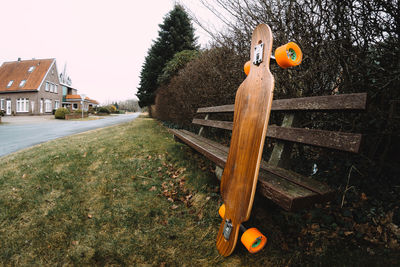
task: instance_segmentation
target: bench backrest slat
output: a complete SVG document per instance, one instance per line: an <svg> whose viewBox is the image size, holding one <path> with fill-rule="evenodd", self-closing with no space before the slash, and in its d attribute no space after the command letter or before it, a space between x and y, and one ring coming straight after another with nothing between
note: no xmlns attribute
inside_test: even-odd
<svg viewBox="0 0 400 267"><path fill-rule="evenodd" d="M283 127L272 125L268 126L267 137L309 145L328 148L333 149L350 152L358 153L361 141L362 134L353 133L337 132L322 130L299 128Z"/></svg>
<svg viewBox="0 0 400 267"><path fill-rule="evenodd" d="M357 153L359 149L361 141L361 134L338 132L322 130L300 128L284 127L269 124L266 136L272 138L315 146L328 148L350 152ZM198 119L193 119L192 123L194 124L228 130L232 131L233 126L233 122L225 121L208 120Z"/></svg>
<svg viewBox="0 0 400 267"><path fill-rule="evenodd" d="M210 120L198 119L193 119L192 123L198 125L206 126L211 127L228 130L232 131L233 127L233 122L225 121Z"/></svg>
<svg viewBox="0 0 400 267"><path fill-rule="evenodd" d="M323 96L319 96L299 98L274 100L272 104L272 111L314 111L321 110L319 111L340 110L362 110L366 109L367 95L366 93L356 93L352 94L335 95ZM234 111L234 105L223 105L221 106L207 107L198 109L196 113L225 113Z"/></svg>

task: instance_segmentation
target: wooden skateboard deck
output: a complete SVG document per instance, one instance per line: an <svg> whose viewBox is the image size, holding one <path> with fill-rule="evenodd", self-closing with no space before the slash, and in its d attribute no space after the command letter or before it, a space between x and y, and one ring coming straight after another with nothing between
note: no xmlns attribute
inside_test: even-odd
<svg viewBox="0 0 400 267"><path fill-rule="evenodd" d="M235 99L234 118L232 135L229 153L222 177L220 189L225 206L225 214L218 233L216 246L220 254L224 256L229 256L233 251L236 245L238 237L240 225L249 219L256 189L261 158L272 104L274 84L274 78L270 71L269 67L273 40L271 29L268 25L262 24L255 28L252 35L251 48L251 56L250 71L247 77L239 87ZM252 63L261 55L257 52L261 49L263 50L262 62L258 62Z"/></svg>

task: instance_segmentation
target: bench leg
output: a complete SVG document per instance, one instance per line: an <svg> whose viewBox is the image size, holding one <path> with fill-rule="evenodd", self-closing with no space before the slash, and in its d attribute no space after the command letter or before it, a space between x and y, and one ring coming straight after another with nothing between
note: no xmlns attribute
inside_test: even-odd
<svg viewBox="0 0 400 267"><path fill-rule="evenodd" d="M221 180L223 172L223 168L222 168L217 165L216 164L215 170L215 174L218 180Z"/></svg>

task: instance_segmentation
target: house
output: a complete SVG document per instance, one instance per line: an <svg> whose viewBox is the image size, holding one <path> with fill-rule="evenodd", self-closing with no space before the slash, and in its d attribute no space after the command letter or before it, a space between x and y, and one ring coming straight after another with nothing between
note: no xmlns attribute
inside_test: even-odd
<svg viewBox="0 0 400 267"><path fill-rule="evenodd" d="M62 89L62 107L68 108L71 112L77 110L81 110L88 111L89 109L97 107L100 104L95 100L89 98L79 94L77 89L72 87L72 83L71 78L67 75L66 68L66 64L63 71L60 75L59 79L60 81L60 85ZM82 101L82 97L85 99Z"/></svg>
<svg viewBox="0 0 400 267"><path fill-rule="evenodd" d="M97 101L84 96L83 95L84 99L82 102L82 96L80 95L67 95L66 98L66 103L68 103L68 106L65 106L71 110L69 111L80 110L87 111L91 109L93 109L99 106L99 102L97 102Z"/></svg>
<svg viewBox="0 0 400 267"><path fill-rule="evenodd" d="M100 106L100 103L97 101L93 99L91 99L87 97L88 102L88 106L89 110L92 109L94 109Z"/></svg>
<svg viewBox="0 0 400 267"><path fill-rule="evenodd" d="M53 110L61 107L62 99L62 93L55 59L43 59L21 60L20 58L16 61L3 63L0 68L0 109L7 115L33 115L52 114Z"/></svg>

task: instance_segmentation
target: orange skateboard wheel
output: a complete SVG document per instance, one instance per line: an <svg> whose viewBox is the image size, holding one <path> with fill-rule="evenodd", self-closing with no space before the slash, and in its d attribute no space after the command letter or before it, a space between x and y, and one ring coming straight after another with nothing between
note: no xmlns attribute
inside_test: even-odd
<svg viewBox="0 0 400 267"><path fill-rule="evenodd" d="M221 218L223 219L225 215L225 204L222 204L220 208L219 207L219 211L218 211Z"/></svg>
<svg viewBox="0 0 400 267"><path fill-rule="evenodd" d="M296 66L300 64L302 60L302 52L300 48L297 44L293 42L290 42L286 44L279 47L275 50L275 59L277 63L280 67L285 68Z"/></svg>
<svg viewBox="0 0 400 267"><path fill-rule="evenodd" d="M248 75L250 71L250 61L247 61L244 65L244 71L246 75Z"/></svg>
<svg viewBox="0 0 400 267"><path fill-rule="evenodd" d="M242 243L247 249L250 253L256 253L260 251L265 245L267 243L267 239L258 229L254 228L249 228L251 229L246 230L241 237L241 241Z"/></svg>

